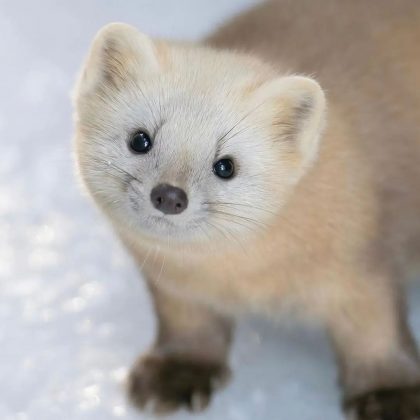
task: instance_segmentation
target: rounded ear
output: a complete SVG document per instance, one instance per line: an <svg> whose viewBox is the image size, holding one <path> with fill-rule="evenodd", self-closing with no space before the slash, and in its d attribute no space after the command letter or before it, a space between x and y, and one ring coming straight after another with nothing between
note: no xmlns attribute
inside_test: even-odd
<svg viewBox="0 0 420 420"><path fill-rule="evenodd" d="M265 103L272 106L273 123L273 128L276 132L276 138L282 141L289 142L292 150L298 154L299 161L306 167L313 162L317 155L320 137L324 126L326 109L326 101L324 93L319 84L311 78L300 76L288 76L274 79L263 84L257 91L258 101Z"/></svg>
<svg viewBox="0 0 420 420"><path fill-rule="evenodd" d="M119 23L112 23L103 27L97 34L94 39L82 70L82 73L78 83L77 90L79 94L87 93L91 92L99 87L111 87L115 89L120 89L123 84L129 80L142 75L146 75L159 70L159 62L155 45L149 37L141 33L135 28L127 24Z"/></svg>

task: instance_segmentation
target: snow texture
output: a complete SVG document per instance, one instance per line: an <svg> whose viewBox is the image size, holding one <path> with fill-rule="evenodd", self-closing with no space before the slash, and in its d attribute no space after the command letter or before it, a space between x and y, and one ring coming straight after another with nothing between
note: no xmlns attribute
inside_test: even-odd
<svg viewBox="0 0 420 420"><path fill-rule="evenodd" d="M82 59L95 32L104 24L111 21L124 21L134 24L149 34L180 39L198 39L228 17L252 4L256 0L127 0L123 2L109 0L37 1L4 1L0 2L0 261L0 420L150 419L126 404L123 386L126 373L138 354L148 348L154 333L154 320L148 296L134 265L100 214L82 194L75 176L71 145L72 127L69 94ZM207 412L193 417L182 411L172 418L180 420L192 418L211 420L337 420L341 418L333 357L322 331L275 325L253 320L240 324L232 354L234 379L225 391L218 394ZM420 333L420 313L417 309L412 318L416 331Z"/></svg>

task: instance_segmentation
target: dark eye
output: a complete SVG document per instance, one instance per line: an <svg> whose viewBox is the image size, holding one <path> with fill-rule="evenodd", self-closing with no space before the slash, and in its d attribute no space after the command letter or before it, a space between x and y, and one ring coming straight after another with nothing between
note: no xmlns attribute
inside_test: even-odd
<svg viewBox="0 0 420 420"><path fill-rule="evenodd" d="M223 158L216 162L213 167L213 170L216 175L221 178L227 179L231 178L234 174L234 164L232 160L228 158Z"/></svg>
<svg viewBox="0 0 420 420"><path fill-rule="evenodd" d="M152 142L149 136L146 132L142 131L137 131L132 137L129 144L131 151L138 154L144 154L149 152L152 147Z"/></svg>

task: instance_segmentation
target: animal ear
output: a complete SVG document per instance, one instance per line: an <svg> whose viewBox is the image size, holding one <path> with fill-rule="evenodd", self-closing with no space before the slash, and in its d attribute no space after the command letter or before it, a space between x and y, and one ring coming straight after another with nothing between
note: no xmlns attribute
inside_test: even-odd
<svg viewBox="0 0 420 420"><path fill-rule="evenodd" d="M145 75L159 71L159 63L156 46L149 37L141 33L135 28L129 25L121 23L111 23L102 28L95 37L80 77L77 91L82 94L90 92L98 88L112 87L119 90L123 84L128 81L139 75Z"/></svg>
<svg viewBox="0 0 420 420"><path fill-rule="evenodd" d="M288 76L274 79L262 85L256 92L259 102L267 103L271 110L272 124L275 138L289 145L291 152L297 154L298 162L305 167L314 161L317 155L320 136L324 126L326 106L325 95L319 84L311 78L299 76Z"/></svg>

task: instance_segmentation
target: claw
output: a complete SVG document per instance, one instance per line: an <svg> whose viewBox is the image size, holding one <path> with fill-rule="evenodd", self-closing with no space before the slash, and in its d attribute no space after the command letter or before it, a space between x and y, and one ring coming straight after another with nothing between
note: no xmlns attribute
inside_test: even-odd
<svg viewBox="0 0 420 420"><path fill-rule="evenodd" d="M206 408L209 402L209 396L203 393L197 391L192 394L190 405L191 411L195 413L202 411Z"/></svg>

